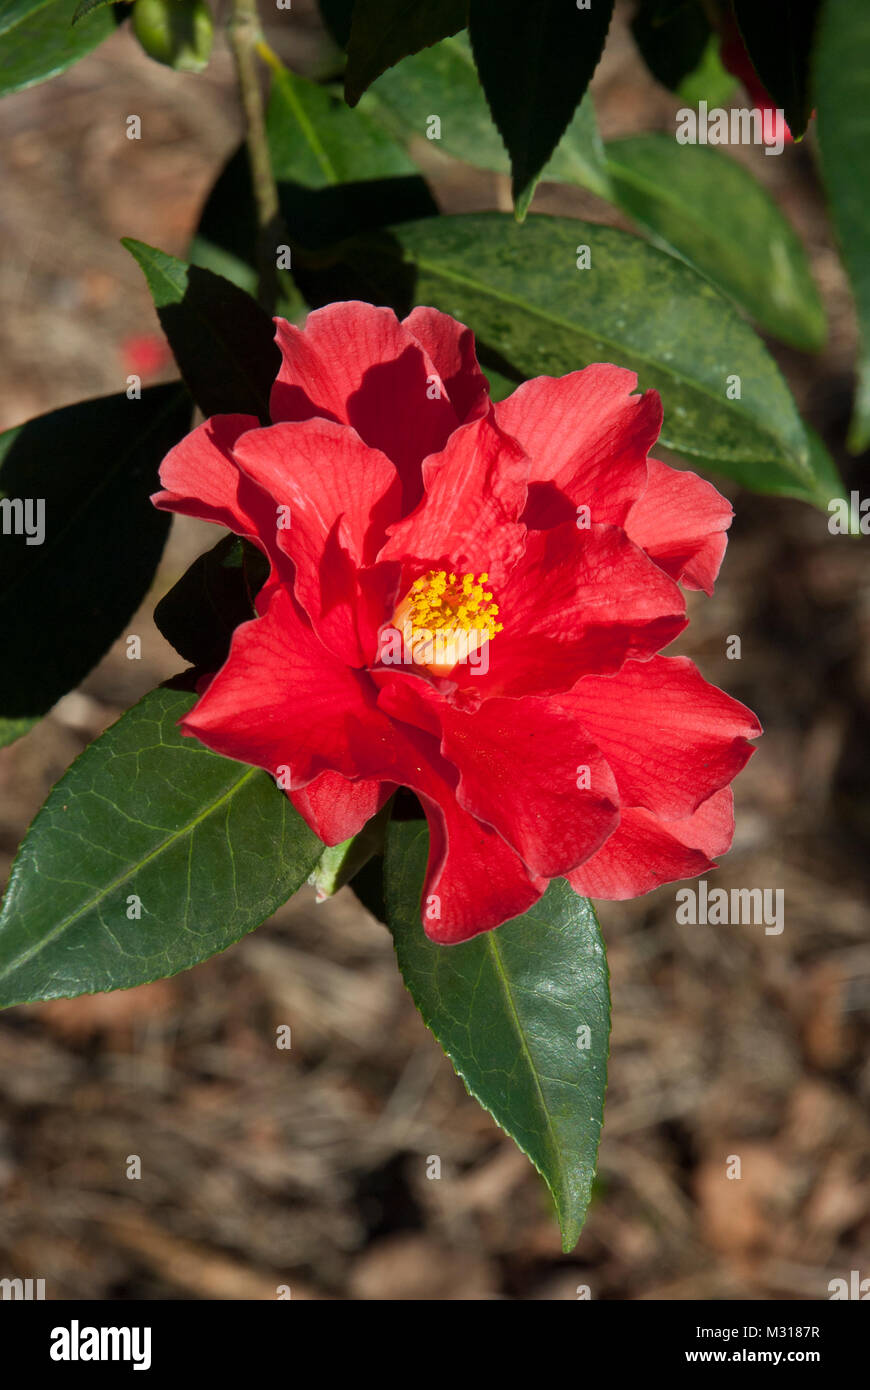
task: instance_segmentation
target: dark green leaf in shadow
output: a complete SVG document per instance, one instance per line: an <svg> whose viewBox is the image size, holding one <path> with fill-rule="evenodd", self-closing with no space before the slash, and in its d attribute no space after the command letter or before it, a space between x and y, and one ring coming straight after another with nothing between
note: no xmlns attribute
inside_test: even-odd
<svg viewBox="0 0 870 1390"><path fill-rule="evenodd" d="M580 9L564 0L540 0L534 5L525 0L470 0L469 33L477 69L494 120L510 156L513 194L517 216L525 217L536 184L556 148L584 94L601 55L613 9L613 0L597 0L589 9Z"/></svg>
<svg viewBox="0 0 870 1390"><path fill-rule="evenodd" d="M18 720L23 731L84 677L114 641L145 596L157 566L169 527L169 516L159 513L148 500L159 484L157 467L190 426L192 405L187 392L177 383L144 389L139 400L120 395L87 401L41 416L0 436L0 504L4 530L0 543L0 629L3 635L3 658L0 662L0 719L6 721L5 738L11 738Z"/></svg>
<svg viewBox="0 0 870 1390"><path fill-rule="evenodd" d="M255 546L229 533L210 550L199 557L156 607L154 617L158 629L185 660L205 672L217 671L226 658L233 632L238 625L256 617L254 598L268 575L268 561Z"/></svg>
<svg viewBox="0 0 870 1390"><path fill-rule="evenodd" d="M163 328L182 375L203 415L250 413L269 423L269 393L280 366L280 353L274 341L273 321L248 294L213 272L186 263L130 237L122 240L143 270Z"/></svg>
<svg viewBox="0 0 870 1390"><path fill-rule="evenodd" d="M428 0L424 5L415 0L355 0L347 49L348 61L345 79L345 92L348 103L354 105L369 85L389 67L465 27L468 21L468 0Z"/></svg>
<svg viewBox="0 0 870 1390"><path fill-rule="evenodd" d="M812 111L810 83L810 57L820 0L732 0L734 12L744 44L757 74L775 106L782 108L792 135L798 139L804 134ZM863 7L848 0L851 9L857 13Z"/></svg>
<svg viewBox="0 0 870 1390"><path fill-rule="evenodd" d="M419 54L409 58L380 77L365 98L402 140L438 133L432 148L480 168L509 173L510 161L483 94L466 34L458 34ZM605 198L612 194L591 98L588 93L579 104L556 148L540 175L543 180L579 183ZM431 113L437 113L439 125L430 127Z"/></svg>

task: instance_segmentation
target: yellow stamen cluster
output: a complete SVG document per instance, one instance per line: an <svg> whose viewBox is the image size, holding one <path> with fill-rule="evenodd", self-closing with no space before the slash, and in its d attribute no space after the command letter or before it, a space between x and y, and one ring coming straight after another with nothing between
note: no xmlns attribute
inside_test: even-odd
<svg viewBox="0 0 870 1390"><path fill-rule="evenodd" d="M446 627L479 632L490 639L502 630L503 624L496 621L499 610L498 604L493 601L493 594L484 589L489 575L485 572L475 576L472 572L458 575L444 571L430 571L413 583L409 596L410 606L409 616L414 629L422 628L434 631Z"/></svg>

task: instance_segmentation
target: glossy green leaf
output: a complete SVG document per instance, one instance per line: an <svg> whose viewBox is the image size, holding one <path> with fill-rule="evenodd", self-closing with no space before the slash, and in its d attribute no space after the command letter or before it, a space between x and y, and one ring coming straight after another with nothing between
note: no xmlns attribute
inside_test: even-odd
<svg viewBox="0 0 870 1390"><path fill-rule="evenodd" d="M354 105L369 85L389 67L465 27L468 14L468 0L428 0L424 5L415 0L355 0L347 48L348 61L345 79L345 91L348 102Z"/></svg>
<svg viewBox="0 0 870 1390"><path fill-rule="evenodd" d="M192 738L183 738L175 724L196 699L189 693L161 688L152 692L85 750L53 790L32 825L16 859L0 917L0 1005L130 987L177 973L226 948L258 925L301 886L323 848L267 773L215 755Z"/></svg>
<svg viewBox="0 0 870 1390"><path fill-rule="evenodd" d="M233 632L238 625L255 617L254 598L268 575L268 563L257 547L229 533L210 550L196 560L186 573L158 604L154 614L155 623L163 635L186 661L208 673L217 670L226 658Z"/></svg>
<svg viewBox="0 0 870 1390"><path fill-rule="evenodd" d="M59 74L88 54L115 31L116 21L111 10L102 10L87 24L73 27L72 21L79 0L0 0L0 95L18 91Z"/></svg>
<svg viewBox="0 0 870 1390"><path fill-rule="evenodd" d="M540 0L534 5L525 0L470 0L469 31L475 62L488 104L510 157L513 195L518 218L524 217L538 181L578 107L602 53L613 9L613 0L596 0L592 7L581 9L563 0Z"/></svg>
<svg viewBox="0 0 870 1390"><path fill-rule="evenodd" d="M274 327L267 313L246 293L214 272L186 263L130 237L122 240L143 270L163 328L184 379L203 414L253 414L268 424L270 391L280 365L280 353L274 342Z"/></svg>
<svg viewBox="0 0 870 1390"><path fill-rule="evenodd" d="M71 21L73 25L77 24L82 20L95 11L106 7L115 3L115 0L80 0L76 6Z"/></svg>
<svg viewBox="0 0 870 1390"><path fill-rule="evenodd" d="M824 311L801 240L762 185L743 166L714 148L698 145L679 146L668 134L650 134L609 142L605 148L610 174L618 203L665 246L675 251L739 304L767 331L786 342L808 351L818 350L824 343L826 327Z"/></svg>
<svg viewBox="0 0 870 1390"><path fill-rule="evenodd" d="M603 1113L610 1026L609 980L604 946L592 904L576 895L564 880L554 880L542 899L526 914L458 946L439 946L425 937L420 916L421 892L428 850L428 834L422 822L393 823L388 834L385 878L387 917L404 981L427 1026L432 1030L468 1089L531 1160L549 1185L558 1213L565 1251L571 1250L579 1238L591 1192Z"/></svg>
<svg viewBox="0 0 870 1390"><path fill-rule="evenodd" d="M18 721L24 721L21 732L82 680L120 633L145 596L157 566L169 527L169 517L156 511L149 499L158 486L158 464L190 426L192 403L182 385L176 384L146 388L138 400L121 395L86 401L37 418L0 436L0 494L5 533L0 540L0 625L3 653L0 663L0 721L0 742L10 741ZM40 502L44 508L39 529Z"/></svg>
<svg viewBox="0 0 870 1390"><path fill-rule="evenodd" d="M821 17L816 54L815 88L818 117L818 139L823 174L833 218L853 290L861 339L857 389L848 445L856 454L870 446L870 8L855 5L851 0L828 0Z"/></svg>
<svg viewBox="0 0 870 1390"><path fill-rule="evenodd" d="M438 210L424 181L400 144L366 111L349 109L338 94L285 70L274 75L267 110L267 135L283 218L293 243L314 251L353 234L396 222L430 216ZM250 290L256 285L254 266L257 231L246 151L243 146L229 161L208 197L191 251L191 259L221 273ZM288 272L281 272L286 296L295 293Z"/></svg>
<svg viewBox="0 0 870 1390"><path fill-rule="evenodd" d="M809 74L810 57L820 0L732 0L734 12L744 44L757 74L775 106L782 108L792 135L798 140L805 132L812 108ZM849 0L850 8L858 12L862 7Z"/></svg>
<svg viewBox="0 0 870 1390"><path fill-rule="evenodd" d="M806 433L786 384L760 339L719 292L681 261L621 231L573 219L534 216L521 228L503 214L470 214L396 226L388 235L358 239L342 249L340 273L344 289L407 312L410 303L432 304L471 326L486 349L494 346L516 376L561 375L596 361L612 362L638 372L640 389L656 388L664 404L663 446L718 473L735 477L756 490L788 493L825 506L830 495L826 481L814 470ZM589 269L577 268L584 259L588 247Z"/></svg>
<svg viewBox="0 0 870 1390"><path fill-rule="evenodd" d="M467 35L459 34L419 54L409 58L380 77L366 98L391 121L392 128L404 138L428 136L430 115L437 113L440 124L432 147L478 167L508 173L511 162L485 101ZM598 132L591 98L587 94L580 103L551 158L541 172L541 179L567 182L576 181L605 198L611 194L603 147Z"/></svg>

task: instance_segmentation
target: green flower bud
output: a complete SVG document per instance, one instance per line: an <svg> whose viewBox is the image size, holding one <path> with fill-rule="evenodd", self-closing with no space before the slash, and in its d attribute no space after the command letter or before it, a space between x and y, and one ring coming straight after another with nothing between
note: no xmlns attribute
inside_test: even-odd
<svg viewBox="0 0 870 1390"><path fill-rule="evenodd" d="M132 28L143 49L155 60L182 72L199 72L207 67L213 41L213 24L211 12L205 0L135 0L132 13Z"/></svg>

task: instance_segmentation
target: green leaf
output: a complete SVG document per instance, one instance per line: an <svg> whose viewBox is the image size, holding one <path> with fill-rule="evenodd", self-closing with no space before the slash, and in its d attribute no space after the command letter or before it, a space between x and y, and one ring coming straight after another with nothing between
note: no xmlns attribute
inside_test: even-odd
<svg viewBox="0 0 870 1390"><path fill-rule="evenodd" d="M547 1182L555 1202L566 1252L578 1241L591 1193L603 1112L610 1027L609 982L604 945L592 905L575 894L564 880L554 880L541 900L526 914L458 946L439 946L425 937L420 917L420 902L428 849L427 828L419 822L393 823L388 834L385 878L387 914L403 979L424 1021L441 1044L467 1088L531 1160Z"/></svg>
<svg viewBox="0 0 870 1390"><path fill-rule="evenodd" d="M613 0L598 0L590 9L580 9L564 0L540 0L531 6L527 0L470 0L469 31L476 65L490 110L510 156L513 194L517 217L524 218L538 180L558 144L584 94L602 52L613 9Z"/></svg>
<svg viewBox="0 0 870 1390"><path fill-rule="evenodd" d="M269 422L269 394L280 365L280 353L274 342L274 327L269 317L249 295L220 276L202 268L188 264L132 238L121 239L143 270L163 328L183 377L203 415L240 413L257 415L264 424Z"/></svg>
<svg viewBox="0 0 870 1390"><path fill-rule="evenodd" d="M697 67L682 79L676 91L686 106L696 106L703 100L707 102L709 109L719 106L729 106L738 79L723 66L720 54L720 36L716 33L712 33Z"/></svg>
<svg viewBox="0 0 870 1390"><path fill-rule="evenodd" d="M391 223L429 216L438 211L427 186L403 149L368 112L350 110L338 94L285 70L274 74L267 111L267 135L284 223L292 232L293 243L314 251L347 236ZM246 150L243 146L229 161L208 197L191 251L191 259L221 272L251 290L257 281L254 270L257 229ZM282 272L286 295L290 276Z"/></svg>
<svg viewBox="0 0 870 1390"><path fill-rule="evenodd" d="M101 11L88 25L74 29L71 24L79 0L0 0L0 95L18 91L61 73L90 52L115 31L117 21L110 10Z"/></svg>
<svg viewBox="0 0 870 1390"><path fill-rule="evenodd" d="M154 620L161 633L182 656L193 665L207 672L218 670L226 658L233 632L238 625L257 617L253 599L267 577L268 563L257 547L229 533L210 550L199 557L157 606L154 613Z"/></svg>
<svg viewBox="0 0 870 1390"><path fill-rule="evenodd" d="M812 463L807 435L787 386L759 337L710 284L679 260L624 232L574 219L534 216L521 228L504 214L469 214L395 226L388 235L361 238L342 248L339 268L345 291L407 311L411 304L432 304L471 326L485 349L494 346L516 376L562 375L593 362L610 361L638 372L640 389L655 388L662 393L664 409L663 446L718 473L737 478L758 491L783 492L826 506L830 493ZM590 269L577 269L578 247L589 247ZM739 377L740 399L729 399L729 378Z"/></svg>
<svg viewBox="0 0 870 1390"><path fill-rule="evenodd" d="M434 148L477 167L508 173L511 165L502 140L495 127L479 82L467 36L460 34L406 60L380 77L366 97L404 138L426 136L430 114L439 114L440 132ZM602 145L597 128L591 96L583 97L558 146L540 174L543 180L579 182L604 198L612 195Z"/></svg>
<svg viewBox="0 0 870 1390"><path fill-rule="evenodd" d="M848 447L857 454L870 446L870 121L870 8L857 6L850 0L828 0L821 17L816 54L815 87L818 116L818 140L823 174L833 218L854 295L860 334L857 389Z"/></svg>
<svg viewBox="0 0 870 1390"><path fill-rule="evenodd" d="M823 346L826 334L825 313L801 240L764 188L745 168L717 150L706 146L678 146L670 135L651 134L610 142L605 147L609 170L619 204L663 245L676 252L749 313L766 331L803 350L814 351Z"/></svg>
<svg viewBox="0 0 870 1390"><path fill-rule="evenodd" d="M702 62L711 32L708 16L698 0L641 0L631 24L632 34L649 70L662 85L676 92L685 78L695 71Z"/></svg>
<svg viewBox="0 0 870 1390"><path fill-rule="evenodd" d="M73 13L71 22L74 26L90 14L99 9L104 8L115 3L115 0L80 0Z"/></svg>
<svg viewBox="0 0 870 1390"><path fill-rule="evenodd" d="M799 139L806 130L812 108L809 77L810 54L820 0L763 0L732 0L734 12L745 46L757 75L776 106L783 109L786 121L794 138ZM854 12L863 8L847 0Z"/></svg>
<svg viewBox="0 0 870 1390"><path fill-rule="evenodd" d="M52 791L30 829L15 861L0 920L0 1008L21 1002L130 987L177 973L226 948L259 924L301 886L323 848L267 773L215 755L192 738L183 738L175 725L197 698L186 691L154 690L85 751Z"/></svg>
<svg viewBox="0 0 870 1390"><path fill-rule="evenodd" d="M16 722L23 721L20 733L81 681L117 637L146 594L161 554L171 519L154 508L149 499L159 485L157 469L164 456L190 427L191 401L183 386L178 383L145 389L138 401L119 395L83 402L40 417L0 435L0 508L11 520L0 553L0 629L4 651L0 667L0 719L7 721L0 742L11 740ZM24 529L27 499L31 501L30 538L38 542L39 502L44 504L42 543L29 544Z"/></svg>
<svg viewBox="0 0 870 1390"><path fill-rule="evenodd" d="M347 49L348 59L345 81L346 100L354 106L369 85L389 67L465 27L468 13L468 0L428 0L424 5L415 0L355 0Z"/></svg>

